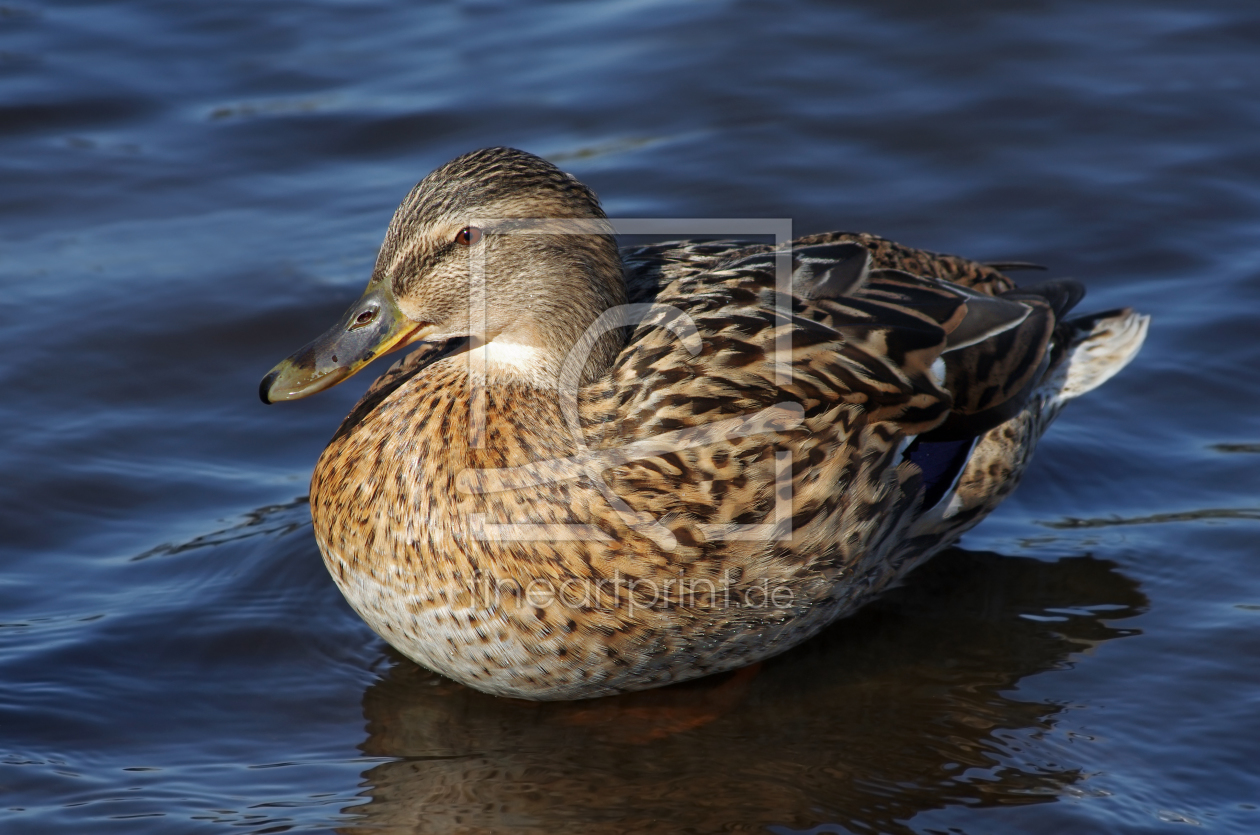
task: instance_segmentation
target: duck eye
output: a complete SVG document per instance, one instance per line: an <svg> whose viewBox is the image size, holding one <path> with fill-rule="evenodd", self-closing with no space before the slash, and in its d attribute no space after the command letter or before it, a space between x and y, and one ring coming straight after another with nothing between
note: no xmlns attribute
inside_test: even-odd
<svg viewBox="0 0 1260 835"><path fill-rule="evenodd" d="M475 226L468 226L460 230L455 237L455 242L464 246L469 246L475 244L481 240L483 234L481 229Z"/></svg>

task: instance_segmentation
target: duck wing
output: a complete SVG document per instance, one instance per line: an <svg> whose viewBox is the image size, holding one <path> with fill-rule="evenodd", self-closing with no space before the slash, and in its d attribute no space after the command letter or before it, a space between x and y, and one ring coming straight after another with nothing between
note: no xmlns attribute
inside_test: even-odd
<svg viewBox="0 0 1260 835"><path fill-rule="evenodd" d="M894 269L925 277L938 278L993 296L1014 289L1016 285L1003 271L1017 269L1038 269L1038 265L1016 262L979 263L965 258L908 247L869 233L845 232L829 232L802 237L792 242L793 249L847 243L859 244L869 252L872 269ZM722 263L753 255L776 251L774 245L739 239L719 240L679 240L621 249L629 299L632 303L650 301L670 282L712 270Z"/></svg>
<svg viewBox="0 0 1260 835"><path fill-rule="evenodd" d="M690 242L638 249L638 270L675 278L656 291L653 310L634 331L608 376L584 392L583 412L595 446L612 446L712 423L791 402L803 411L798 428L678 451L624 465L609 475L619 495L636 497L640 506L658 516L716 521L765 517L772 475L769 465L774 448L791 450L793 473L836 479L823 490L798 489L797 515L833 511L846 474L856 495L885 495L890 482L901 480L902 494L913 496L931 479L916 468L894 476L905 441L916 435L935 442L974 438L1018 412L1053 362L1053 337L1059 318L1079 297L1079 285L1061 281L1021 290L1000 272L975 262L908 249L872 236L837 233L802 239L782 259L791 272L790 293L780 294L777 251L762 244L741 248L731 241L705 250ZM948 478L966 461L966 448L950 447L949 463L935 479ZM684 315L697 336L689 342L662 325Z"/></svg>

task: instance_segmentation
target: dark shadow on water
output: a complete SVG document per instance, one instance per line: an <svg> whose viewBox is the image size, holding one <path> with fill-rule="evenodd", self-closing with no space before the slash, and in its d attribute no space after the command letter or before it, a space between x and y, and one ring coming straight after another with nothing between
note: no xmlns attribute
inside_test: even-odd
<svg viewBox="0 0 1260 835"><path fill-rule="evenodd" d="M1019 683L1030 676L1072 666L1075 658L1106 641L1136 633L1115 623L1144 611L1148 599L1108 561L1082 556L1050 562L953 549L914 573L905 586L763 668L644 693L587 702L542 704L484 696L401 660L363 695L368 737L361 747L366 755L396 758L364 773L368 803L345 810L355 820L340 833L416 832L656 833L661 832L910 832L914 815L937 808L1047 804L1068 793L1086 791L1087 775L1055 759L1057 744L1048 739L1066 706L1019 699Z"/></svg>
<svg viewBox="0 0 1260 835"><path fill-rule="evenodd" d="M1160 513L1142 516L1128 517L1114 516L1103 518L1082 518L1068 517L1052 522L1040 522L1044 527L1061 530L1175 523L1228 520L1260 520L1260 508L1207 508L1189 511Z"/></svg>
<svg viewBox="0 0 1260 835"><path fill-rule="evenodd" d="M175 555L202 548L218 547L229 543L260 536L283 536L306 528L310 523L308 496L302 496L282 504L267 505L248 512L226 526L209 533L198 535L185 541L161 544L131 558L133 562L158 557Z"/></svg>

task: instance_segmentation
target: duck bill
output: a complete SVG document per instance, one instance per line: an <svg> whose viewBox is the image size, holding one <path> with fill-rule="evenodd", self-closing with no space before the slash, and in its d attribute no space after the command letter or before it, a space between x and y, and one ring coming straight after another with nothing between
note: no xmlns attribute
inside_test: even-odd
<svg viewBox="0 0 1260 835"><path fill-rule="evenodd" d="M301 399L333 387L351 376L374 359L421 338L430 325L409 320L400 311L386 288L378 286L368 290L341 318L331 329L278 364L263 379L258 390L263 403Z"/></svg>

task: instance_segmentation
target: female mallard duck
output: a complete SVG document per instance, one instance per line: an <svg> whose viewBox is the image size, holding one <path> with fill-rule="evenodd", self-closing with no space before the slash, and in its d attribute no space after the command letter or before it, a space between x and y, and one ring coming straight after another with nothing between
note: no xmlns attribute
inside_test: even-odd
<svg viewBox="0 0 1260 835"><path fill-rule="evenodd" d="M1066 401L1099 385L1127 364L1142 345L1148 318L1126 310L1064 320L1083 288L1066 279L1017 288L996 266L909 249L868 234L829 233L779 247L727 241L660 244L619 252L595 195L577 180L530 153L496 147L462 156L431 173L405 198L390 225L365 294L329 332L278 365L261 383L264 402L300 398L335 385L381 354L418 342L420 347L378 379L342 425L314 469L310 497L316 537L331 574L353 607L383 638L414 661L484 692L534 699L573 699L647 688L740 667L784 651L859 606L980 521L1014 488L1040 435Z"/></svg>

